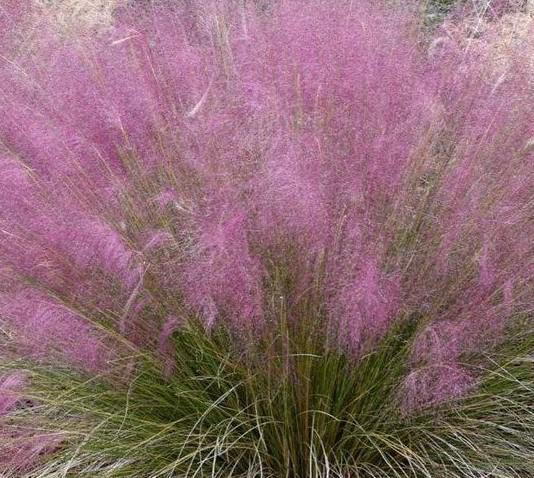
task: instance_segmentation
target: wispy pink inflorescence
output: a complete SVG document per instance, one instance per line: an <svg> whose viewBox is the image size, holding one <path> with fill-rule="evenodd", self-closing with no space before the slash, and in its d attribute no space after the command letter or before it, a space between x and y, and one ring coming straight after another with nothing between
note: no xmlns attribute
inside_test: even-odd
<svg viewBox="0 0 534 478"><path fill-rule="evenodd" d="M317 146L312 144L310 148L299 145L276 145L274 150L268 153L261 171L253 185L254 191L251 202L251 208L255 208L255 235L259 236L257 240L263 247L268 247L283 241L297 243L311 251L324 248L329 229L329 211L327 197L328 171L323 169L316 161Z"/></svg>
<svg viewBox="0 0 534 478"><path fill-rule="evenodd" d="M439 405L446 401L457 398L460 398L470 391L476 383L475 379L464 369L454 362L450 361L433 364L425 368L421 368L413 371L407 376L402 393L403 408L409 411L423 407Z"/></svg>
<svg viewBox="0 0 534 478"><path fill-rule="evenodd" d="M170 376L174 370L175 365L174 358L175 353L170 340L173 333L180 329L184 325L184 321L174 316L170 316L164 322L159 335L158 342L158 352L163 359L164 363L164 376Z"/></svg>
<svg viewBox="0 0 534 478"><path fill-rule="evenodd" d="M3 377L0 381L0 416L4 416L15 406L22 396L22 390L25 383L25 376L20 372L16 372Z"/></svg>
<svg viewBox="0 0 534 478"><path fill-rule="evenodd" d="M243 211L225 208L221 211L217 208L207 213L207 217L199 223L200 233L197 249L193 254L192 260L184 273L185 294L190 303L201 313L208 328L213 327L219 317L223 317L239 330L249 328L252 324L261 322L261 271L259 263L250 253L246 235L245 215Z"/></svg>
<svg viewBox="0 0 534 478"><path fill-rule="evenodd" d="M354 275L345 278L342 271L337 272L344 281L334 281L335 290L331 313L336 319L338 339L347 349L358 356L371 346L376 345L376 341L384 336L399 312L399 290L398 277L388 275L380 271L376 258L368 257L361 258L361 263L358 268L350 270Z"/></svg>
<svg viewBox="0 0 534 478"><path fill-rule="evenodd" d="M135 347L151 348L164 362L165 373L172 373L169 337L181 323L171 317L198 317L208 330L224 325L248 340L255 340L273 323L266 278L276 265L288 268L295 277L290 304L308 290L319 262L324 269L325 338L356 359L378 342L395 323L408 317L423 317L414 345L402 401L408 409L433 404L463 395L477 380L459 365L464 355L493 347L514 316L532 310L532 192L534 184L533 92L518 52L533 45L527 42L511 50L505 70L493 64L491 48L464 48L452 29L427 52L411 8L400 11L381 2L308 1L286 0L265 10L249 2L179 2L120 10L111 31L74 41L56 36L50 25L40 25L33 50L21 54L3 34L0 41L0 138L0 324L12 331L18 354L42 360L65 360L91 373L105 367L107 345L96 329L107 327ZM12 29L13 15L3 16L0 25Z"/></svg>
<svg viewBox="0 0 534 478"><path fill-rule="evenodd" d="M26 430L18 430L12 427L7 427L8 432L3 429L0 430L0 441L9 443L8 447L3 446L0 452L0 469L5 470L11 474L17 473L21 474L29 472L35 464L39 462L45 454L51 453L58 449L62 438L52 434L42 433L35 434Z"/></svg>
<svg viewBox="0 0 534 478"><path fill-rule="evenodd" d="M51 355L55 358L88 370L95 371L103 367L110 356L91 324L64 306L56 302L45 294L39 293L29 288L18 293L3 294L0 301L0 315L4 324L11 336L11 341L16 344L20 353L38 360L47 360Z"/></svg>

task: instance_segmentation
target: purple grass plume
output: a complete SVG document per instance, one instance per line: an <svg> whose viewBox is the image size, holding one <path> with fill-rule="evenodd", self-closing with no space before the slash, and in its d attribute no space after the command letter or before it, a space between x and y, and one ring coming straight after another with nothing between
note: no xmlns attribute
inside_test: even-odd
<svg viewBox="0 0 534 478"><path fill-rule="evenodd" d="M327 320L317 322L328 345L358 361L396 324L413 317L421 317L399 405L409 411L461 397L477 385L477 376L462 364L498 344L513 319L532 311L533 284L534 92L520 55L534 48L530 39L510 51L505 66L493 64L491 47L464 48L464 39L452 36L433 42L431 52L421 38L414 11L393 9L378 2L311 1L284 0L267 9L252 2L184 2L120 9L110 30L72 40L60 37L44 22L38 26L32 50L21 53L14 47L14 15L0 16L0 45L0 327L4 346L1 355L69 365L90 374L99 374L130 347L155 351L166 374L173 374L173 353L168 338L191 317L199 318L207 332L222 325L231 331L238 347L251 345L276 325L267 279L274 264L284 264L294 276L286 301L296 305L322 270L321 297ZM25 377L16 373L0 378L0 416L8 415L24 397ZM56 444L55 438L24 440L22 430L16 459L30 461ZM10 464L13 456L1 456L0 461Z"/></svg>

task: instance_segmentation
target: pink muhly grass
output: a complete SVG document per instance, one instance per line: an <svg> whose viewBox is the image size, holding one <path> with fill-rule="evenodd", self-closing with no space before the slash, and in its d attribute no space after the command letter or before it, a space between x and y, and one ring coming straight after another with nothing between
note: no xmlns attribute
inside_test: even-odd
<svg viewBox="0 0 534 478"><path fill-rule="evenodd" d="M165 227L144 244L145 250L166 247L162 239L179 227L188 227L197 238L174 268L189 305L200 311L209 326L221 315L241 326L261 320L261 252L266 247L283 247L287 241L300 243L304 254L327 250L331 264L332 315L353 347L359 348L364 335L382 335L403 304L411 303L401 285L411 281L411 269L386 253L397 238L389 226L391 213L402 208L414 192L403 188L417 149L435 120L434 105L440 104L445 140L456 145L446 166L429 156L422 168L442 168L433 179L431 213L424 218L432 242L443 230L448 246L439 253L469 267L469 254L479 265L479 281L448 266L443 278L426 268L416 294L433 293L453 277L464 278L479 303L496 290L497 272L510 284L498 260L513 263L517 240L505 236L526 225L520 207L528 197L529 159L518 154L531 132L522 128L530 117L520 79L512 70L497 90L467 58L459 66L471 70L459 75L425 59L414 47L409 18L394 17L404 28L380 30L392 14L381 7L358 6L346 19L346 6L316 6L315 14L291 1L277 9L269 19L253 16L249 25L220 25L236 33L211 47L202 38L212 27L202 24L188 31L182 22L194 21L187 12L177 11L172 19L164 18L165 8L135 21L125 14L109 39L105 36L80 47L57 45L50 32L32 59L15 59L21 66L5 63L2 135L9 174L3 192L5 261L25 275L37 277L45 259L51 276L97 274L117 281L117 299L129 297L138 282L144 259L141 239L151 220ZM372 31L349 19L360 14L377 26ZM452 250L467 234L480 244L464 243L458 253ZM501 218L512 205L518 211L504 225ZM161 208L144 210L148 194ZM465 302L467 294L452 290L452 297ZM37 61L45 53L53 56L47 66ZM177 189L189 205L171 199ZM426 256L419 253L416 261L432 259L430 246ZM177 207L184 213L174 216L169 208ZM22 241L27 241L22 252L16 249ZM506 257L496 257L498 251L507 251ZM516 250L520 258L529 250ZM441 78L434 84L435 69ZM336 32L336 42L327 41ZM213 207L218 202L230 206Z"/></svg>
<svg viewBox="0 0 534 478"><path fill-rule="evenodd" d="M483 354L499 343L514 319L532 314L532 192L534 188L533 93L516 50L504 74L491 67L491 51L460 48L461 39L451 36L429 53L424 49L411 11L399 12L377 2L280 2L267 13L252 5L192 2L119 11L113 30L74 42L59 38L44 24L34 51L25 56L3 51L0 69L0 322L12 355L50 363L65 363L98 375L128 347L155 353L168 377L174 370L171 336L189 320L199 320L207 332L227 327L239 351L258 342L278 328L276 304L287 301L291 321L305 320L295 312L321 275L320 305L328 318L317 332L328 346L359 361L397 324L420 317L399 402L408 412L462 397L477 385L476 373L464 366L466 356ZM0 382L0 414L12 408L22 378L15 373ZM277 296L268 283L273 270L285 269L292 278Z"/></svg>

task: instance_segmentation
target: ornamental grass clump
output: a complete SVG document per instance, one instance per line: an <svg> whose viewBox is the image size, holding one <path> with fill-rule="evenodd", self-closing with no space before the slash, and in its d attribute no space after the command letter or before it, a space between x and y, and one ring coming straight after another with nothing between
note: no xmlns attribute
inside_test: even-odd
<svg viewBox="0 0 534 478"><path fill-rule="evenodd" d="M66 39L46 24L39 25L32 47L19 51L13 13L2 15L0 78L0 467L4 477L286 477L525 478L534 475L533 261L534 93L526 52L534 52L533 35L510 51L505 70L492 64L492 48L464 46L466 40L436 29L435 38L421 38L416 11L375 2L285 0L278 2L140 2L116 11L113 28L96 36Z"/></svg>

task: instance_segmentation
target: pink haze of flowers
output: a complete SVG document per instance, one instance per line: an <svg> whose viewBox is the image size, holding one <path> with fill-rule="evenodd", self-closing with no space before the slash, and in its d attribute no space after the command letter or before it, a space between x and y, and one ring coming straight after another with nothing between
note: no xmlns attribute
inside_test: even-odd
<svg viewBox="0 0 534 478"><path fill-rule="evenodd" d="M167 341L187 316L198 315L208 329L225 324L239 337L252 340L273 324L264 285L271 263L287 263L297 278L286 300L295 302L313 278L320 257L326 270L323 289L328 319L325 337L356 358L387 332L392 324L413 315L422 318L402 398L409 409L462 395L475 380L461 365L462 357L494 345L511 318L532 309L532 192L534 188L534 92L524 65L512 50L505 68L491 67L491 52L481 47L465 50L449 31L427 52L409 8L399 12L374 2L312 1L285 0L268 8L231 2L185 2L179 6L119 11L113 30L75 42L59 38L43 24L30 53L17 54L14 13L7 9L1 15L0 108L0 325L7 345L5 355L68 363L90 373L104 369L115 351L99 324L107 323L133 346L153 348L163 359L167 373L172 373L172 354ZM16 408L25 379L15 373L0 380L0 415Z"/></svg>

